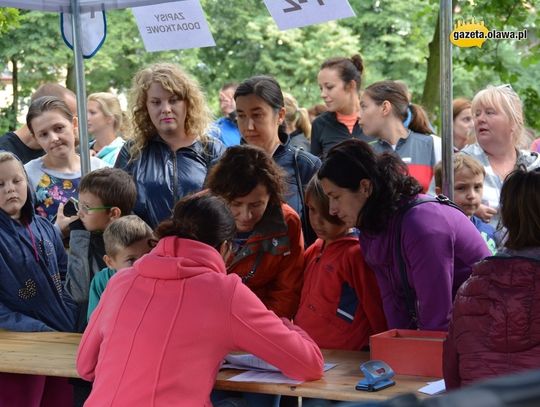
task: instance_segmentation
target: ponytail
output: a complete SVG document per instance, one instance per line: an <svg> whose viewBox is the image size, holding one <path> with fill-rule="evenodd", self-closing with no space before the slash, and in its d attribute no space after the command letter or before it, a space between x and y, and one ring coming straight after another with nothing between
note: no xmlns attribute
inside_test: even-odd
<svg viewBox="0 0 540 407"><path fill-rule="evenodd" d="M433 133L433 129L431 127L427 114L424 109L420 106L415 104L410 104L409 108L412 114L412 119L408 127L411 130L417 133L429 135L429 134Z"/></svg>
<svg viewBox="0 0 540 407"><path fill-rule="evenodd" d="M312 128L310 119L309 118L309 114L306 108L299 108L298 111L298 117L296 123L296 128L300 130L301 130L305 137L309 140L311 137L311 128Z"/></svg>

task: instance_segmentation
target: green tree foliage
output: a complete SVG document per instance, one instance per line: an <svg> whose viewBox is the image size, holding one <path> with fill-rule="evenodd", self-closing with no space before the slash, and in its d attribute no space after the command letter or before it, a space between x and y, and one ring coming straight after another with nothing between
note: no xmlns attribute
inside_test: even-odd
<svg viewBox="0 0 540 407"><path fill-rule="evenodd" d="M240 81L254 74L269 74L278 78L284 90L292 92L304 106L320 102L316 77L321 61L332 56L350 56L361 52L366 66L364 85L383 79L399 79L407 83L416 102L426 99L432 113L436 113L437 97L425 98L426 94L437 95L439 90L438 69L427 72L427 63L430 53L435 57L437 50L427 47L436 35L439 0L349 0L358 17L280 32L260 0L248 0L225 2L218 0L200 0L216 42L216 47L152 53L146 52L130 10L115 10L107 12L108 28L106 42L96 56L85 62L87 92L114 90L125 92L130 86L134 73L147 64L162 60L180 63L199 80L216 112L218 88L225 82ZM539 41L536 36L538 0L458 0L455 18L482 18L489 28L513 30L529 29L528 41L487 41L482 48L454 49L454 95L472 97L474 93L489 83L512 83L525 102L528 124L540 130L540 100L538 84L540 72L536 67L540 58ZM18 90L24 99L42 82L63 78L74 63L71 51L64 45L59 32L58 16L53 13L19 12L16 18L9 9L0 9L0 44L0 61L5 64L15 61L19 72Z"/></svg>

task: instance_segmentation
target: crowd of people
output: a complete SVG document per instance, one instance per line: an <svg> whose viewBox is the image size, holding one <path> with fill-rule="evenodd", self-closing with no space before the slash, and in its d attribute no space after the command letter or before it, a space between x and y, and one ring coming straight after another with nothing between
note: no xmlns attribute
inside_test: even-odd
<svg viewBox="0 0 540 407"><path fill-rule="evenodd" d="M0 373L0 405L21 406L183 405L188 406L233 405L276 406L288 403L276 396L212 392L213 384L225 354L245 350L278 367L285 375L298 380L317 380L324 374L321 349L367 350L370 336L393 328L448 331L443 363L447 389L466 385L483 378L537 367L540 357L537 280L540 273L540 159L534 145L524 149L524 107L511 85L487 86L471 99L454 100L454 202L442 195L440 141L423 108L413 102L404 82L387 80L362 87L363 63L359 55L324 60L317 77L324 105L306 109L271 76L260 75L223 85L219 94L221 117L215 121L199 83L176 64L158 63L140 70L133 79L128 113L122 112L117 96L102 91L88 96L88 129L91 135L91 173L81 175L74 93L54 83L41 86L33 95L24 126L0 138L0 328L22 332L55 331L84 333L76 360L81 380ZM331 401L305 400L304 406L331 406Z"/></svg>

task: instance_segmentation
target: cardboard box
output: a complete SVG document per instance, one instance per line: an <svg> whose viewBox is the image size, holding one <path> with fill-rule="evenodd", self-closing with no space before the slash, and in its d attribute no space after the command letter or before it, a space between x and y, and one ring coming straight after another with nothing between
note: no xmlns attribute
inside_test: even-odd
<svg viewBox="0 0 540 407"><path fill-rule="evenodd" d="M397 374L434 377L442 377L442 356L443 342L448 332L393 329L370 337L370 356L371 360L381 360L387 363Z"/></svg>

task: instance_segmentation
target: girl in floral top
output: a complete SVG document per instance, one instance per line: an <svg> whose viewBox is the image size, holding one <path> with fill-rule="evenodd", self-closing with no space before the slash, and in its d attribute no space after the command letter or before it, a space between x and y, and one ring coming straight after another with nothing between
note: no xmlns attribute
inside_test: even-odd
<svg viewBox="0 0 540 407"><path fill-rule="evenodd" d="M78 197L78 186L81 175L80 157L75 150L75 133L77 126L77 117L74 117L64 101L55 97L46 96L36 99L30 106L26 119L28 127L38 143L47 154L29 162L25 166L32 189L36 195L36 212L40 215L54 221L58 212L63 210L63 205L72 197ZM101 160L92 156L90 163L92 170L108 166Z"/></svg>

